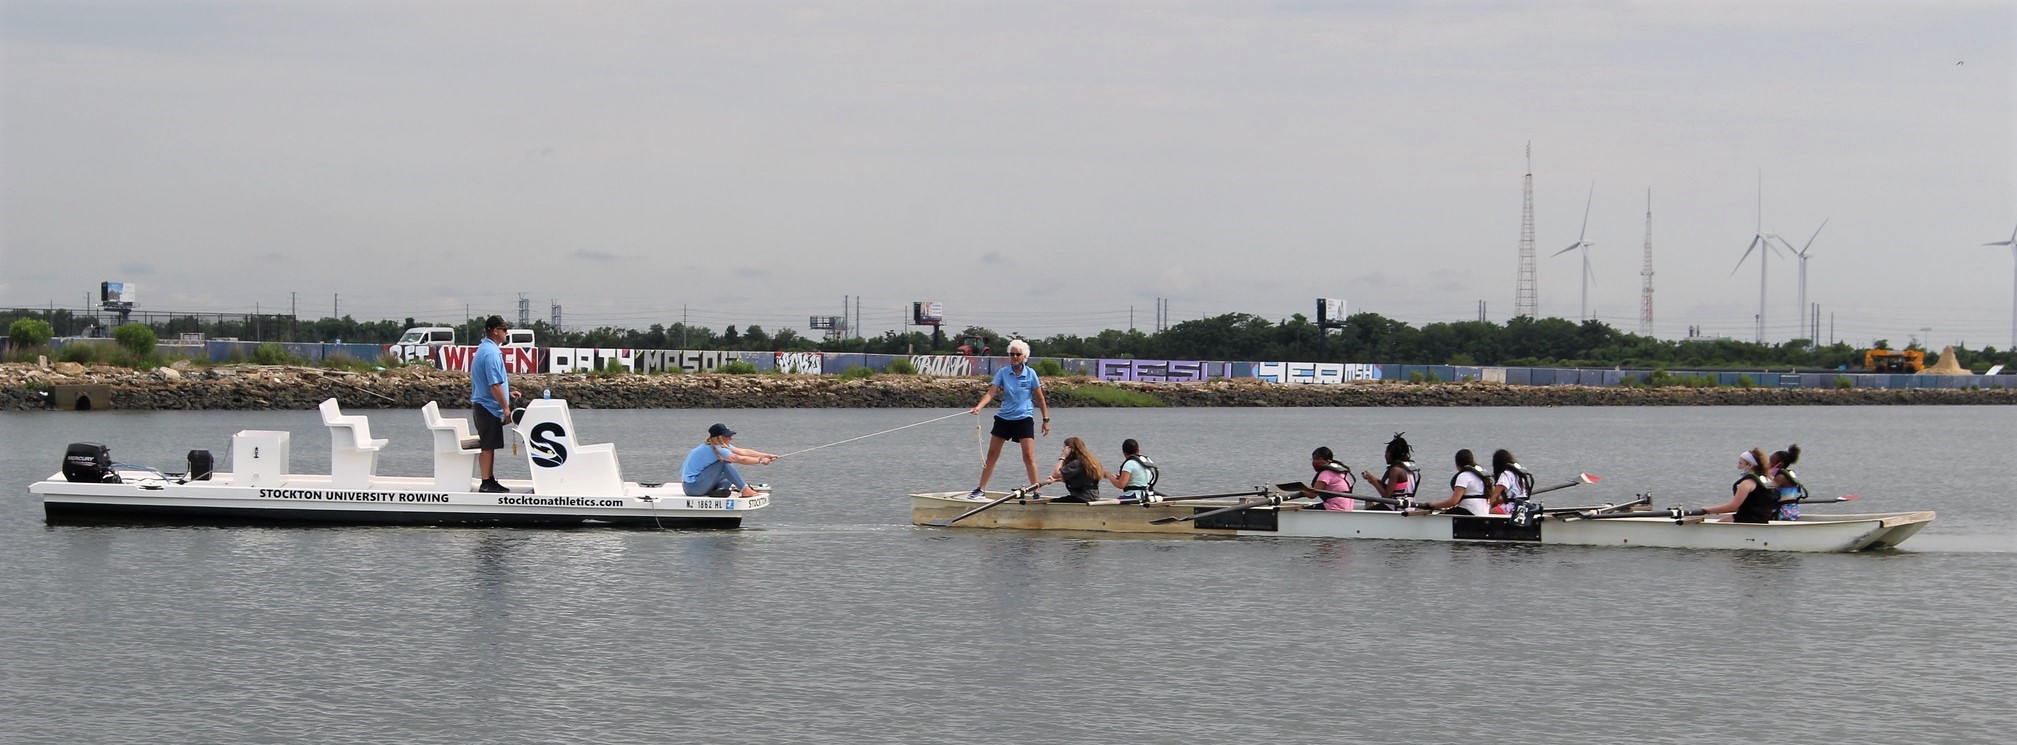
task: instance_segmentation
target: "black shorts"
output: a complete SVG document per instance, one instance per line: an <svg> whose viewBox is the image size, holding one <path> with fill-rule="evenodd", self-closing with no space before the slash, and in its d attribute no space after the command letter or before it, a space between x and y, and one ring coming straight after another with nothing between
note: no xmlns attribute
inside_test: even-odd
<svg viewBox="0 0 2017 745"><path fill-rule="evenodd" d="M991 433L995 437L1011 442L1018 442L1024 439L1032 439L1036 437L1035 418L1028 418L1009 420L996 416Z"/></svg>
<svg viewBox="0 0 2017 745"><path fill-rule="evenodd" d="M472 421L474 431L480 441L479 450L495 450L502 449L504 445L504 437L503 422L484 407L477 405L472 407Z"/></svg>

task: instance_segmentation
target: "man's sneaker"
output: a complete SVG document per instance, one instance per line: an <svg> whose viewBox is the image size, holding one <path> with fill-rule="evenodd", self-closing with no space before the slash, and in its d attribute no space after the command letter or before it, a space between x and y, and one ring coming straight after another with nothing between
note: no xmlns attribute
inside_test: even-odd
<svg viewBox="0 0 2017 745"><path fill-rule="evenodd" d="M487 479L482 481L477 492L484 493L505 493L511 491L493 479Z"/></svg>
<svg viewBox="0 0 2017 745"><path fill-rule="evenodd" d="M981 489L975 489L967 495L967 498L971 500L982 500L986 499L985 492Z"/></svg>

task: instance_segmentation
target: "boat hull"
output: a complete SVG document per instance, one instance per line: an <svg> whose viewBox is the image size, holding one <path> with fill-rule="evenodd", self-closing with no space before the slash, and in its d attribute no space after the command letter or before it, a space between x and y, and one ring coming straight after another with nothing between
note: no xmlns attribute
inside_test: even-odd
<svg viewBox="0 0 2017 745"><path fill-rule="evenodd" d="M64 480L60 473L30 486L30 491L42 497L46 520L51 523L129 523L427 525L566 527L601 525L689 529L738 529L745 514L768 506L768 494L750 498L688 497L677 489L626 484L623 494L603 497L571 497L529 493L530 483L505 483L516 488L510 493L446 492L433 490L427 478L376 477L365 489L332 489L326 476L298 475L269 486L233 485L232 474L216 474L211 480L175 483L146 472L121 471L122 483L81 483Z"/></svg>
<svg viewBox="0 0 2017 745"><path fill-rule="evenodd" d="M1404 515L1395 512L1370 510L1338 511L1307 510L1296 504L1255 508L1201 519L1155 524L1157 518L1188 516L1231 505L1233 501L1160 503L1151 505L1093 505L1012 500L954 523L952 527L1140 533L1180 536L1255 536L1443 541L1819 552L1849 552L1895 547L1934 519L1933 511L1848 515L1806 515L1801 521L1746 524L1723 522L1682 523L1654 517L1604 520L1551 519L1520 527L1504 516ZM912 494L913 523L920 524L953 518L983 504L956 492Z"/></svg>

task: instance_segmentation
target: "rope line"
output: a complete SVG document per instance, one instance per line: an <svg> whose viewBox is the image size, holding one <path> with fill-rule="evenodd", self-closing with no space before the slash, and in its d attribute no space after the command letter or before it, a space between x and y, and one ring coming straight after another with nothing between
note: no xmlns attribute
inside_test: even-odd
<svg viewBox="0 0 2017 745"><path fill-rule="evenodd" d="M859 436L796 451L778 456L780 458L787 457L867 438L886 434L967 414L966 410L955 413L882 431Z"/></svg>

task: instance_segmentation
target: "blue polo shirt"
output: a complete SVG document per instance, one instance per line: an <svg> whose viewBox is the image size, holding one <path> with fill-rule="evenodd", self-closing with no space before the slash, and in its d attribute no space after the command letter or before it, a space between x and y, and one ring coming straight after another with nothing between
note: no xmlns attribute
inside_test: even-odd
<svg viewBox="0 0 2017 745"><path fill-rule="evenodd" d="M485 338L479 346L471 362L471 402L482 407L502 421L508 414L501 409L489 388L494 384L503 384L507 400L509 400L509 387L499 346L489 338Z"/></svg>
<svg viewBox="0 0 2017 745"><path fill-rule="evenodd" d="M1021 374L1017 374L1013 365L998 368L991 383L1003 392L997 417L1007 420L1028 419L1034 417L1033 392L1042 386L1031 364L1023 364Z"/></svg>

